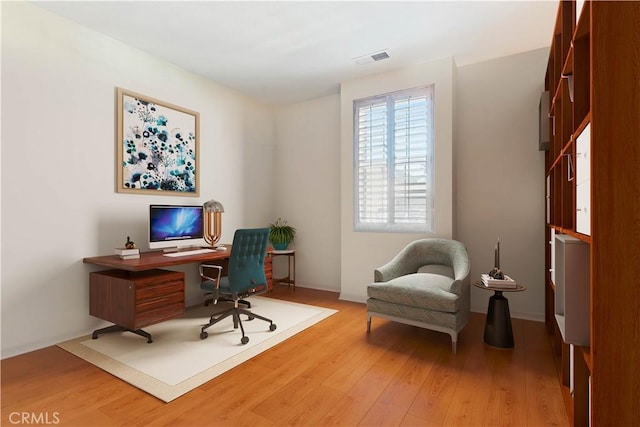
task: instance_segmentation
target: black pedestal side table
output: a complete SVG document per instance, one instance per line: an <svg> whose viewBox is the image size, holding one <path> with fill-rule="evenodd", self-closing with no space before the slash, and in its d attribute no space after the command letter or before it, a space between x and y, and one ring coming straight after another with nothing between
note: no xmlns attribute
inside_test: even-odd
<svg viewBox="0 0 640 427"><path fill-rule="evenodd" d="M518 283L515 288L504 288L500 287L486 286L481 282L474 282L475 286L482 289L494 291L494 295L490 297L488 307L485 326L484 337L484 342L491 346L501 348L514 348L514 342L509 307L507 298L503 296L503 292L517 292L526 290L526 286Z"/></svg>

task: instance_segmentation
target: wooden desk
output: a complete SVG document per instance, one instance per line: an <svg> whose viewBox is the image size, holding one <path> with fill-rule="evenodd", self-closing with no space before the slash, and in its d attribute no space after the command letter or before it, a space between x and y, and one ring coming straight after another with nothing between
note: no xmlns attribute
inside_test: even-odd
<svg viewBox="0 0 640 427"><path fill-rule="evenodd" d="M83 259L84 263L122 270L131 271L141 271L187 264L194 263L205 263L211 261L224 260L229 258L231 245L225 245L229 250L201 254L173 257L168 257L163 255L163 251L158 251L140 252L140 258L124 260L117 255L102 256L94 257L87 257Z"/></svg>
<svg viewBox="0 0 640 427"><path fill-rule="evenodd" d="M140 252L140 258L123 260L117 255L113 255L83 258L83 263L110 268L109 270L90 273L90 315L114 323L114 325L95 330L91 336L96 340L100 334L124 331L129 331L147 338L148 343L152 342L152 336L140 328L181 316L184 312L184 273L160 269L162 268L195 263L223 265L225 275L232 245L226 245L227 250L201 254L172 257L164 256L162 251ZM272 260L269 248L265 263L268 290L272 290Z"/></svg>

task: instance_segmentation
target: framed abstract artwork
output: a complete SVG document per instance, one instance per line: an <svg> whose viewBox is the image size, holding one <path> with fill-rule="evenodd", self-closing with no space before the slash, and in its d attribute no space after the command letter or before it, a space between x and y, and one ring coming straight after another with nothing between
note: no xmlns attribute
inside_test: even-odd
<svg viewBox="0 0 640 427"><path fill-rule="evenodd" d="M165 102L119 88L117 88L117 136L116 140L117 162L117 192L162 195L199 196L199 113Z"/></svg>

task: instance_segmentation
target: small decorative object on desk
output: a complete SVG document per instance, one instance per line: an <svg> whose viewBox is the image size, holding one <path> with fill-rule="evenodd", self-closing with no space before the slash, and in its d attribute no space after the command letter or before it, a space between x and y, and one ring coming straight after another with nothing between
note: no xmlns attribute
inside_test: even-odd
<svg viewBox="0 0 640 427"><path fill-rule="evenodd" d="M139 253L139 249L138 249L133 241L131 241L129 236L127 236L127 240L124 248L116 248L115 253L120 256L121 259L135 259L140 257Z"/></svg>
<svg viewBox="0 0 640 427"><path fill-rule="evenodd" d="M135 249L137 248L134 242L130 240L130 236L127 236L127 240L125 244L125 248L128 249Z"/></svg>

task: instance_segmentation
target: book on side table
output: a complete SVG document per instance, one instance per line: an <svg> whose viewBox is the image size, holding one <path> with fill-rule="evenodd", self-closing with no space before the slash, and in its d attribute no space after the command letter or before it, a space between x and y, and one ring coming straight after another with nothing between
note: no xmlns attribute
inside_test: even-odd
<svg viewBox="0 0 640 427"><path fill-rule="evenodd" d="M512 289L517 287L517 282L510 277L505 274L504 279L495 279L491 277L487 274L481 274L482 283L487 287L500 288L508 289Z"/></svg>

